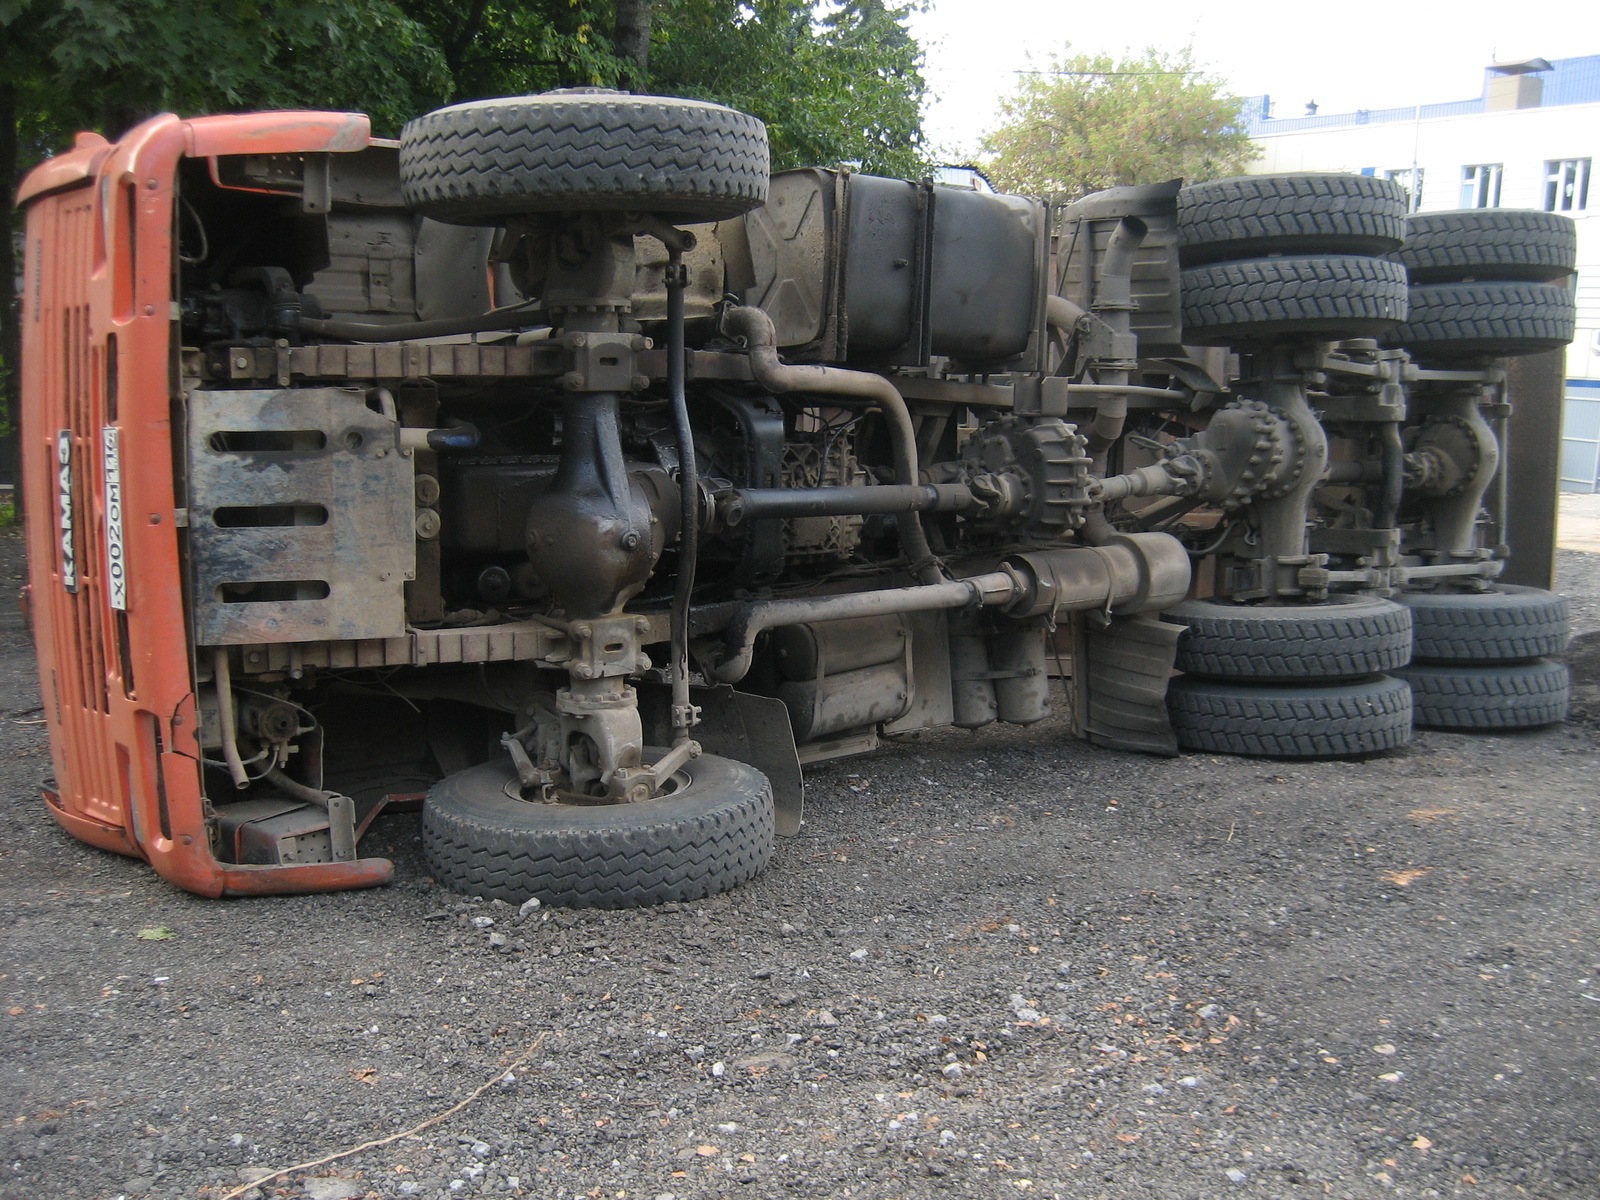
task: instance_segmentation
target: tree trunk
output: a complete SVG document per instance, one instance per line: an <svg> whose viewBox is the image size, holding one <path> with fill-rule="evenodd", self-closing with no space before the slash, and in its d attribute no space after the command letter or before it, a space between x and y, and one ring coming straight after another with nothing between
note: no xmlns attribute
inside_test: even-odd
<svg viewBox="0 0 1600 1200"><path fill-rule="evenodd" d="M11 200L19 183L18 99L15 84L0 79L0 183L6 188L4 218L0 223L0 481L14 484L14 501L19 515L22 507L18 451L19 443L17 424L20 413L20 333L21 299L16 285L19 266L16 255L16 247L21 225L21 213L11 209Z"/></svg>
<svg viewBox="0 0 1600 1200"><path fill-rule="evenodd" d="M648 63L653 0L616 0L614 35L613 39L616 52L625 62L622 83L627 89L637 93L649 91Z"/></svg>
<svg viewBox="0 0 1600 1200"><path fill-rule="evenodd" d="M474 0L467 17L443 48L452 83L457 83L464 67L466 55L480 30L487 5L487 0Z"/></svg>

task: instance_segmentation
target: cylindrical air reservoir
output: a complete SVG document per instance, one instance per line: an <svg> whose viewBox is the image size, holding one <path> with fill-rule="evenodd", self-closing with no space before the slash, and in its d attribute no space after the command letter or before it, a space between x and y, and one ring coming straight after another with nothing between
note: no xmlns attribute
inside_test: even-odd
<svg viewBox="0 0 1600 1200"><path fill-rule="evenodd" d="M1005 621L989 642L990 662L994 673L993 690L1000 719L1008 723L1029 724L1042 720L1051 714L1044 627L1038 624L1014 625Z"/></svg>
<svg viewBox="0 0 1600 1200"><path fill-rule="evenodd" d="M953 723L958 727L972 729L984 726L995 721L998 715L996 692L990 669L987 622L980 618L964 617L951 620L950 652Z"/></svg>

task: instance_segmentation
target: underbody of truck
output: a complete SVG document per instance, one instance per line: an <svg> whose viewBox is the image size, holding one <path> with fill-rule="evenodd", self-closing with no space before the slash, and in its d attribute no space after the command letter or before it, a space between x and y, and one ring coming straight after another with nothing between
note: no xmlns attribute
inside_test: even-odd
<svg viewBox="0 0 1600 1200"><path fill-rule="evenodd" d="M1557 596L1496 583L1507 555L1505 357L1556 348L1572 338L1572 223L1544 213L1407 214L1398 184L1354 175L1269 176L1112 189L1068 205L819 168L769 175L761 122L714 104L583 90L460 105L418 118L397 143L373 140L355 115L280 113L148 122L114 145L90 135L28 178L24 448L34 618L54 751L51 812L78 837L148 859L173 882L210 895L357 887L387 880L389 863L360 856L360 835L385 807L418 807L435 877L472 896L608 907L702 896L752 878L801 819L802 767L934 727L1040 722L1065 699L1075 735L1110 748L1172 755L1182 748L1288 757L1370 753L1405 744L1414 721L1463 728L1526 727L1565 715L1564 608Z"/></svg>

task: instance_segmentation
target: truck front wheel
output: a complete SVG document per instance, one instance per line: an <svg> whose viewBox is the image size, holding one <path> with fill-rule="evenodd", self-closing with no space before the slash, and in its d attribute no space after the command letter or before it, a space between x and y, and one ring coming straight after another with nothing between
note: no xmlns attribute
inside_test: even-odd
<svg viewBox="0 0 1600 1200"><path fill-rule="evenodd" d="M462 894L520 904L533 896L550 905L578 908L624 908L703 898L751 880L765 867L776 842L771 785L763 774L744 763L704 754L692 759L670 778L663 796L634 803L568 803L523 799L517 771L509 758L493 760L446 777L431 789L424 804L423 837L425 855L436 880ZM665 751L646 749L646 761L658 759Z"/></svg>

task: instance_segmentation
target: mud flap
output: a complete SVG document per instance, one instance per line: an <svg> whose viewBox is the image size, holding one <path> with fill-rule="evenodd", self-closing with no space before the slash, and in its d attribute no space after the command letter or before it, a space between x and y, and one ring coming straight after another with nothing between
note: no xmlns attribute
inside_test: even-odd
<svg viewBox="0 0 1600 1200"><path fill-rule="evenodd" d="M706 752L750 765L765 774L773 791L777 835L790 838L799 834L803 811L803 779L788 709L781 700L737 691L728 686L692 690L692 702L701 708L701 720L691 734ZM666 715L641 696L641 707L645 722L645 739L648 744L671 745L672 732Z"/></svg>
<svg viewBox="0 0 1600 1200"><path fill-rule="evenodd" d="M1185 627L1146 616L1112 617L1109 622L1085 616L1074 621L1074 733L1097 746L1175 757L1179 752L1166 707L1166 689L1173 670L1178 639Z"/></svg>

